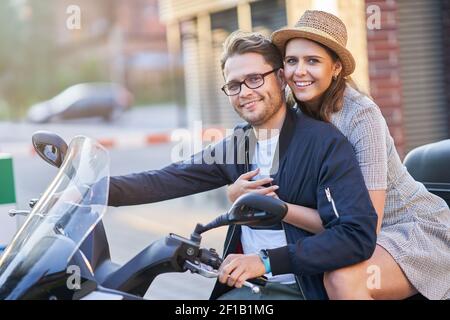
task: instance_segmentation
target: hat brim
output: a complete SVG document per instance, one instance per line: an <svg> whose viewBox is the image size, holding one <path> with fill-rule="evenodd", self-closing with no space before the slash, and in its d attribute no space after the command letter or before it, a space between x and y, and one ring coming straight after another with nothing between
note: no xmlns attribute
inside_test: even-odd
<svg viewBox="0 0 450 320"><path fill-rule="evenodd" d="M283 28L272 33L271 38L272 43L280 50L284 56L286 43L290 40L296 38L305 38L319 43L329 48L337 54L343 65L343 76L347 76L353 73L355 68L355 61L349 50L348 50L333 39L326 33L316 29L305 27L299 28Z"/></svg>

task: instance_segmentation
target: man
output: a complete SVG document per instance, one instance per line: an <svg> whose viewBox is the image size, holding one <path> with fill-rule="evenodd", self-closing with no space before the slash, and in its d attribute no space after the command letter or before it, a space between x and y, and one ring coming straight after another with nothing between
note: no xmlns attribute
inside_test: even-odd
<svg viewBox="0 0 450 320"><path fill-rule="evenodd" d="M327 299L323 281L323 273L362 261L370 257L375 247L377 218L352 149L349 143L332 125L315 120L286 107L284 96L285 82L283 78L281 55L269 40L257 34L236 32L230 35L224 45L222 68L226 84L222 88L235 110L248 124L236 128L231 136L193 156L189 161L174 163L162 169L124 176L111 178L110 195L110 205L116 206L149 203L184 196L209 190L230 184L249 171L252 164L260 168L260 179L254 182L270 195L276 191L278 197L284 201L317 209L326 230L315 235L284 222L265 230L236 226L229 227L224 246L224 257L229 255L221 267L219 281L214 288L211 298L236 299L256 299L254 295L242 286L243 281L266 274L269 280L259 299ZM219 161L205 163L204 159L211 157ZM271 180L278 188L264 186Z"/></svg>

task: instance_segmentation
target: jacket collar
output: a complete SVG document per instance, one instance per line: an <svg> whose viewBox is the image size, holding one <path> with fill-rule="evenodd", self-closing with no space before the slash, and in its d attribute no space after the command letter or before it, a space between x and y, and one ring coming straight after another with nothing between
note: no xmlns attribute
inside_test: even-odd
<svg viewBox="0 0 450 320"><path fill-rule="evenodd" d="M273 170L275 170L275 175L286 154L295 131L297 115L297 109L287 108L286 114L280 134L279 141L277 147L277 151L279 162L272 167ZM254 132L253 128L249 123L243 127L244 133L245 131L244 138L239 143L238 147L240 150L244 150L244 162L245 164L242 169L243 173L247 172L251 169L249 165L250 162L253 157L256 147L257 139ZM278 164L277 168L273 167Z"/></svg>

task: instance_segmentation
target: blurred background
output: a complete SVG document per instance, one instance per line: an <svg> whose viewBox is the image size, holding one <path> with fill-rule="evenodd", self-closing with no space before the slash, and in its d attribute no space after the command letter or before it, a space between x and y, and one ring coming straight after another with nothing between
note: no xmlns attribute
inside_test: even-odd
<svg viewBox="0 0 450 320"><path fill-rule="evenodd" d="M170 162L174 143L169 139L172 131L181 128L192 128L196 121L201 121L205 127L231 128L240 121L220 89L223 84L219 61L223 40L236 29L258 31L267 35L278 28L294 25L306 9L320 9L338 15L346 24L349 36L348 47L355 57L357 65L353 78L361 89L370 94L383 112L401 157L414 147L450 137L450 0L120 0L1 0L0 5L0 152L13 160L14 184L4 185L0 169L0 192L13 187L15 202L2 204L26 208L29 199L39 196L57 172L31 153L30 137L35 130L52 130L69 141L75 135L84 134L99 140L110 149L112 175L159 168ZM229 204L223 188L205 194L154 204L110 210L104 218L114 260L124 262L156 239L170 232L189 235L196 222L206 222L225 210ZM214 281L184 274L162 276L147 294L148 298L179 299L206 299ZM225 230L216 230L204 244L221 250ZM6 226L12 219L0 217L0 223ZM7 215L0 206L0 215Z"/></svg>

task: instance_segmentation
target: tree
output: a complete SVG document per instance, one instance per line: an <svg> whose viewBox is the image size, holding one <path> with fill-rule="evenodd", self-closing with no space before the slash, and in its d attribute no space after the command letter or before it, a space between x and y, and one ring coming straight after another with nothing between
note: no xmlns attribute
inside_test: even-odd
<svg viewBox="0 0 450 320"><path fill-rule="evenodd" d="M54 71L52 64L54 60L55 46L55 34L54 21L51 9L53 0L11 0L0 2L0 41L1 45L0 50L0 93L10 106L12 117L17 118L21 116L29 104L47 96L52 86L51 81Z"/></svg>

